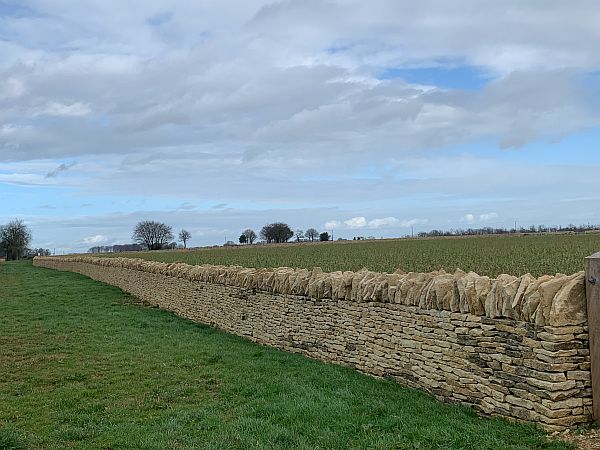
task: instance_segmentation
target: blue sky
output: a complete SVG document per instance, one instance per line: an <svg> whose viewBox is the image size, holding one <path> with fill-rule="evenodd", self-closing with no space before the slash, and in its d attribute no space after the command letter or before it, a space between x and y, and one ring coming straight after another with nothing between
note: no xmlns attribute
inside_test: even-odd
<svg viewBox="0 0 600 450"><path fill-rule="evenodd" d="M582 1L575 9L566 3L441 1L402 2L377 0L373 2L308 0L223 2L97 1L81 2L0 1L0 224L18 216L32 227L35 245L72 253L97 245L129 242L136 221L152 218L192 232L192 245L218 244L237 237L247 226L257 230L270 221L286 221L295 228L333 230L338 237L406 235L410 230L526 224L600 223L599 190L600 94L599 9L594 1Z"/></svg>

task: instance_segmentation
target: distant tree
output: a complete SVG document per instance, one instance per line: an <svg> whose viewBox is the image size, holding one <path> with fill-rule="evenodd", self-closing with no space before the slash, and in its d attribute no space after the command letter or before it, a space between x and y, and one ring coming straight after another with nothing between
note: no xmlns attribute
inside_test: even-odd
<svg viewBox="0 0 600 450"><path fill-rule="evenodd" d="M277 223L268 224L264 226L261 230L261 237L267 241L267 243L282 243L286 242L295 235L291 228L287 224L279 222L275 222Z"/></svg>
<svg viewBox="0 0 600 450"><path fill-rule="evenodd" d="M328 241L330 240L330 236L328 232L324 232L319 235L320 241Z"/></svg>
<svg viewBox="0 0 600 450"><path fill-rule="evenodd" d="M184 249L187 248L187 243L192 237L191 233L188 231L184 229L182 229L178 235L180 243L181 242L183 242L184 248Z"/></svg>
<svg viewBox="0 0 600 450"><path fill-rule="evenodd" d="M22 220L15 219L0 228L0 247L2 252L8 260L17 260L23 257L32 238L31 231Z"/></svg>
<svg viewBox="0 0 600 450"><path fill-rule="evenodd" d="M239 243L242 244L246 244L248 241L248 239L244 233L242 233L239 238Z"/></svg>
<svg viewBox="0 0 600 450"><path fill-rule="evenodd" d="M319 237L319 233L316 229L312 228L310 228L306 230L305 234L306 238L310 239L311 241L311 242L318 238Z"/></svg>
<svg viewBox="0 0 600 450"><path fill-rule="evenodd" d="M137 224L134 230L132 237L135 243L144 244L150 250L158 250L164 247L169 241L173 239L172 228L166 224L154 221L142 221Z"/></svg>
<svg viewBox="0 0 600 450"><path fill-rule="evenodd" d="M98 246L92 247L88 249L88 253L109 253L132 252L138 252L143 251L148 249L145 245L137 244L116 244L111 246Z"/></svg>
<svg viewBox="0 0 600 450"><path fill-rule="evenodd" d="M243 234L246 238L246 243L250 244L251 245L253 244L257 237L257 236L254 230L250 229L246 229L243 233Z"/></svg>
<svg viewBox="0 0 600 450"><path fill-rule="evenodd" d="M304 234L303 230L299 229L296 229L295 231L296 241L299 242L300 242L301 239L304 238Z"/></svg>
<svg viewBox="0 0 600 450"><path fill-rule="evenodd" d="M273 236L272 229L272 225L266 225L264 226L263 226L260 232L260 237L266 241L267 243L271 243L272 241Z"/></svg>

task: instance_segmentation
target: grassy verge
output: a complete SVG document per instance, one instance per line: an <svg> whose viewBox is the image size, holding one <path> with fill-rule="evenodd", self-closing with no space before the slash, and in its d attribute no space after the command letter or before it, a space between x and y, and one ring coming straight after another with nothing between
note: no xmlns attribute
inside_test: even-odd
<svg viewBox="0 0 600 450"><path fill-rule="evenodd" d="M584 258L600 250L600 233L589 234L564 234L470 237L336 242L249 246L238 248L211 248L183 251L160 251L106 255L135 257L167 262L183 261L192 264L208 264L239 265L247 267L293 267L310 269L317 266L328 272L340 270L358 270L364 267L374 271L391 273L399 268L407 272L428 272L442 268L451 273L457 268L493 277L505 273L518 276L529 273L537 277L546 274L564 273L570 274L582 271Z"/></svg>
<svg viewBox="0 0 600 450"><path fill-rule="evenodd" d="M481 419L469 408L441 404L427 395L391 382L371 378L344 367L333 366L260 346L159 310L143 308L117 289L74 274L35 268L27 263L7 263L0 267L0 449L13 448L173 449L182 448L222 449L322 449L371 448L380 449L457 448L486 449L567 448L563 443L547 441L543 432L531 426L511 423L498 419Z"/></svg>

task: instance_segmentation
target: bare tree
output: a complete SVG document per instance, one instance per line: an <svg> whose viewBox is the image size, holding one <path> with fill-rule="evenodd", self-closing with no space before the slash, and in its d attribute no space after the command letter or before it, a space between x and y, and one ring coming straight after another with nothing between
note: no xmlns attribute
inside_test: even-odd
<svg viewBox="0 0 600 450"><path fill-rule="evenodd" d="M319 238L319 233L316 229L312 228L306 229L305 236L311 240L311 242L318 238Z"/></svg>
<svg viewBox="0 0 600 450"><path fill-rule="evenodd" d="M132 238L133 238L134 242L146 245L149 250L156 250L160 249L173 239L172 228L166 224L154 221L142 221L137 224L134 230Z"/></svg>
<svg viewBox="0 0 600 450"><path fill-rule="evenodd" d="M179 234L179 241L182 242L183 242L184 248L187 248L187 243L192 237L191 233L188 231L184 229L182 229Z"/></svg>
<svg viewBox="0 0 600 450"><path fill-rule="evenodd" d="M296 241L299 242L300 242L301 239L304 238L304 234L303 230L299 229L296 229L295 231Z"/></svg>
<svg viewBox="0 0 600 450"><path fill-rule="evenodd" d="M22 258L32 238L31 231L23 221L18 219L14 219L6 225L0 227L0 253L5 253L8 260L17 260Z"/></svg>
<svg viewBox="0 0 600 450"><path fill-rule="evenodd" d="M257 237L256 233L251 229L247 229L242 233L246 238L246 242L251 245L253 244Z"/></svg>

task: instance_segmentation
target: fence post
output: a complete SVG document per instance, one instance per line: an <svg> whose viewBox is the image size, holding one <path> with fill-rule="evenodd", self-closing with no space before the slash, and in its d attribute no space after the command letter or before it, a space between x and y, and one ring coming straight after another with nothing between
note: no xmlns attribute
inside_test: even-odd
<svg viewBox="0 0 600 450"><path fill-rule="evenodd" d="M589 337L593 406L593 419L600 422L600 252L585 259L585 275Z"/></svg>

